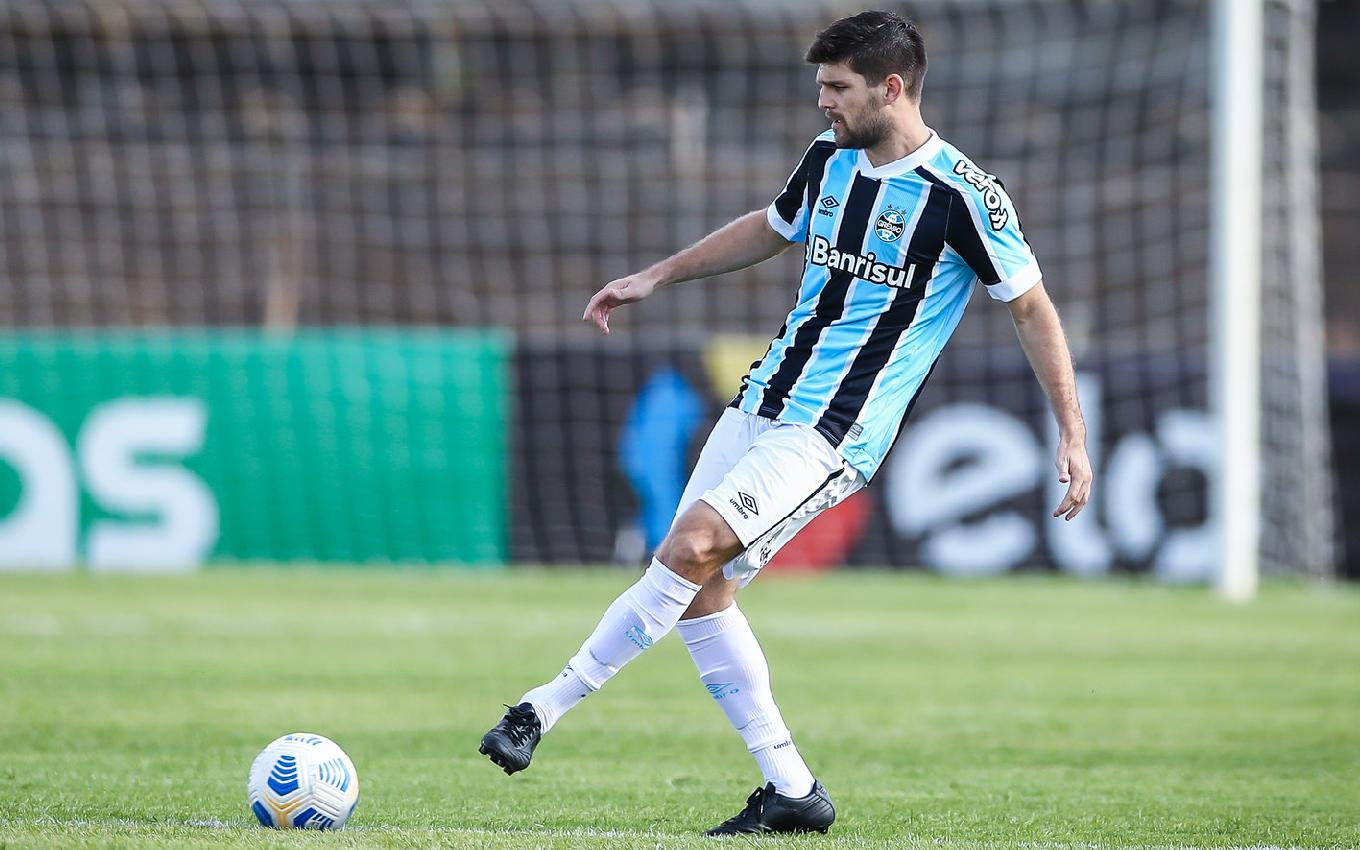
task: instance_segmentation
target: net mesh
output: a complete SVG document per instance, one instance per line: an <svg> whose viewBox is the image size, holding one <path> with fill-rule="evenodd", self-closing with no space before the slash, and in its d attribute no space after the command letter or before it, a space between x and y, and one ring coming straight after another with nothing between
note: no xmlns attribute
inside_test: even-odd
<svg viewBox="0 0 1360 850"><path fill-rule="evenodd" d="M825 127L802 53L815 30L854 8L839 3L504 0L462 3L335 0L0 0L0 325L12 328L418 325L509 328L515 339L509 527L511 555L525 561L635 560L652 541L675 475L655 485L620 461L643 389L672 373L699 408L678 449L688 458L738 378L716 366L730 340L768 341L791 305L800 263L796 250L745 272L669 290L618 315L616 333L603 342L577 321L586 298L603 283L653 262L742 212L766 205L811 137ZM1209 136L1207 7L1198 0L954 0L915 8L931 54L923 112L931 125L1008 186L1064 319L1100 431L1093 441L1115 478L1085 530L1065 543L1038 520L1051 496L1040 477L943 522L974 530L1001 512L1021 514L1032 527L1007 563L1063 562L1087 542L1095 561L1156 570L1169 534L1204 548L1204 431L1180 426L1204 410ZM1328 572L1332 531L1320 352L1309 2L1268 2L1263 436L1266 452L1262 553L1270 570ZM974 400L1014 414L1045 447L1045 415L1004 310L979 302L965 319L922 402L922 418ZM932 561L931 532L894 513L886 487L839 558L856 564ZM1137 479L1140 461L1157 465L1154 481Z"/></svg>

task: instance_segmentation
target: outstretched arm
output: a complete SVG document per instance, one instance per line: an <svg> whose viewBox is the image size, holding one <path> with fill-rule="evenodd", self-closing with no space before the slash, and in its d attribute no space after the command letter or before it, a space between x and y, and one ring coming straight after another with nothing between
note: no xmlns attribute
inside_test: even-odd
<svg viewBox="0 0 1360 850"><path fill-rule="evenodd" d="M741 216L687 248L636 274L609 282L591 298L582 316L582 321L591 321L605 334L609 333L608 320L613 308L641 300L660 287L689 280L717 275L754 265L784 251L792 244L773 231L768 222L765 209L760 209Z"/></svg>
<svg viewBox="0 0 1360 850"><path fill-rule="evenodd" d="M1078 398L1071 356L1056 309L1047 295L1042 281L1008 303L1021 345L1038 380L1048 397L1059 428L1059 444L1056 462L1060 482L1069 484L1067 494L1053 514L1071 520L1082 510L1090 496L1093 475L1085 444L1086 432Z"/></svg>

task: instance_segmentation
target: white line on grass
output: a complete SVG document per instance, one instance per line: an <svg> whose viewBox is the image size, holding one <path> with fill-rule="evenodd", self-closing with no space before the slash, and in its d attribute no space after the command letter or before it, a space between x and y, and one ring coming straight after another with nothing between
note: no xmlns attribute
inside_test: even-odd
<svg viewBox="0 0 1360 850"><path fill-rule="evenodd" d="M696 834L613 829L607 830L581 827L562 829L498 828L442 826L409 827L389 825L357 825L343 828L346 833L500 836L548 836L568 838L619 838L653 840L693 838ZM984 850L1150 850L1322 850L1303 846L1243 845L1201 847L1194 845L1114 845L1080 842L987 842L956 844L947 840L902 836L910 846L927 846L939 848L968 847ZM0 826L26 827L117 828L151 831L167 828L194 828L219 830L264 829L253 821L191 820L139 820L127 818L87 819L62 819L47 816L36 818L0 818ZM862 837L842 832L837 837Z"/></svg>
<svg viewBox="0 0 1360 850"><path fill-rule="evenodd" d="M376 833L463 834L489 836L546 835L565 837L590 837L656 839L687 837L685 833L678 834L647 831L577 828L561 829L495 828L439 826L411 827L383 825L358 825L344 827L345 833ZM66 819L45 816L36 818L0 818L0 826L24 827L111 828L151 831L169 828L194 828L218 830L256 830L265 828L252 820L228 821L214 819L200 820L176 820L172 819L140 820L128 818Z"/></svg>

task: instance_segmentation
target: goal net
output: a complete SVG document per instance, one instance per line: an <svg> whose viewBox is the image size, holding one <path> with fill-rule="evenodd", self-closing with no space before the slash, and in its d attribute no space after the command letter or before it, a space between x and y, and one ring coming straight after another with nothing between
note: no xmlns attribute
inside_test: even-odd
<svg viewBox="0 0 1360 850"><path fill-rule="evenodd" d="M226 0L0 0L0 360L0 490L0 560L130 562L170 551L185 559L636 562L665 530L688 468L710 424L793 304L799 251L738 274L670 289L617 315L608 339L578 321L589 294L770 200L823 121L803 50L820 26L859 7L833 2L602 0ZM1094 504L1071 525L1045 519L1057 501L1051 420L1003 309L976 297L875 486L813 524L784 560L815 565L920 565L972 575L1038 565L1072 572L1149 571L1174 580L1204 580L1216 566L1207 497L1217 455L1206 397L1210 118L1207 4L1198 0L953 0L889 5L916 16L931 55L922 108L928 123L1008 187L1063 317L1077 361L1098 480ZM1311 71L1312 3L1266 2L1265 168L1261 556L1268 571L1329 573L1333 536L1322 372ZM61 551L24 549L37 528L58 529Z"/></svg>

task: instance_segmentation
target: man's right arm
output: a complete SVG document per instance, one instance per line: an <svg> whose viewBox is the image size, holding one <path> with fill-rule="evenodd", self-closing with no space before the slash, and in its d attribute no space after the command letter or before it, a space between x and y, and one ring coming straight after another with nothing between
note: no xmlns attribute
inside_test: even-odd
<svg viewBox="0 0 1360 850"><path fill-rule="evenodd" d="M695 279L714 276L752 266L786 250L792 244L770 227L765 208L741 216L687 248L636 274L608 283L591 298L583 314L582 321L591 321L605 334L609 334L608 321L610 312L616 307L642 300L660 287Z"/></svg>

